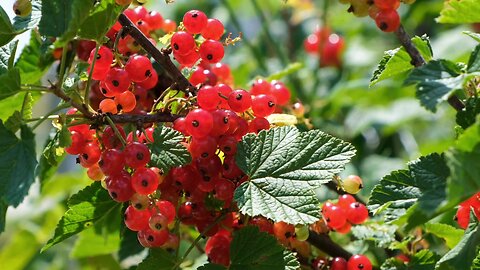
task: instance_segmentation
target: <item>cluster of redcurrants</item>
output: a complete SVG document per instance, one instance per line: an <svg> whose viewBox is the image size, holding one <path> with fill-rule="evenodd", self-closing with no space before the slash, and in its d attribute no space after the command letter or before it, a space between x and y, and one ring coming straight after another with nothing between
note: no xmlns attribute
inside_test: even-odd
<svg viewBox="0 0 480 270"><path fill-rule="evenodd" d="M460 204L455 216L455 219L460 227L463 229L467 229L470 219L470 214L472 209L474 211L473 212L477 219L480 220L480 192L478 192L468 199Z"/></svg>
<svg viewBox="0 0 480 270"><path fill-rule="evenodd" d="M361 255L354 255L348 259L348 261L341 257L332 258L329 261L321 258L314 260L313 265L314 270L328 270L326 269L333 270L372 270L372 265L370 261L367 256Z"/></svg>
<svg viewBox="0 0 480 270"><path fill-rule="evenodd" d="M224 25L217 19L207 17L206 14L198 10L191 10L186 12L183 18L183 26L185 31L177 31L172 35L170 44L175 58L182 66L191 67L195 65L200 58L204 62L212 64L220 62L224 56L224 48L222 42L219 41L224 32ZM199 34L202 36L197 38L194 37ZM202 43L197 47L197 41Z"/></svg>
<svg viewBox="0 0 480 270"><path fill-rule="evenodd" d="M319 56L320 66L324 67L331 66L336 67L340 67L342 63L341 55L344 49L344 39L339 35L331 32L331 30L327 27L325 27L316 29L314 33L310 34L304 41L304 49L307 53Z"/></svg>
<svg viewBox="0 0 480 270"><path fill-rule="evenodd" d="M344 4L350 4L348 11L359 17L364 17L368 15L375 20L377 27L381 30L385 32L394 32L399 28L400 24L400 18L397 10L399 7L401 2L408 4L415 2L415 0L347 0L338 0Z"/></svg>
<svg viewBox="0 0 480 270"><path fill-rule="evenodd" d="M352 225L357 225L363 223L368 217L368 210L364 204L357 202L353 196L348 194L345 194L340 196L337 203L327 202L323 205L322 210L322 215L324 220L329 228L343 234L348 233L350 230Z"/></svg>

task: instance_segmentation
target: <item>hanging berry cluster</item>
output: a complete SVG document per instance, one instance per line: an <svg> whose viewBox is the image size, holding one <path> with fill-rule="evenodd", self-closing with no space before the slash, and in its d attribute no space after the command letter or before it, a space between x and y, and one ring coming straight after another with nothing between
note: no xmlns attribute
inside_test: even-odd
<svg viewBox="0 0 480 270"><path fill-rule="evenodd" d="M370 16L376 23L377 27L381 30L385 32L394 32L399 28L400 24L400 17L397 10L400 6L401 1L406 4L412 4L416 0L338 0L344 4L350 4L348 11L352 13L356 16L361 17Z"/></svg>
<svg viewBox="0 0 480 270"><path fill-rule="evenodd" d="M340 196L337 203L327 202L323 205L322 210L322 215L324 220L329 228L343 234L348 233L353 225L362 224L368 217L368 210L364 204L357 202L353 196L348 194L345 194Z"/></svg>
<svg viewBox="0 0 480 270"><path fill-rule="evenodd" d="M331 32L330 28L326 27L316 29L314 33L310 34L304 41L304 49L307 53L318 56L320 61L320 66L325 67L329 66L338 67L342 66L342 61L341 57L344 49L344 39L340 35Z"/></svg>

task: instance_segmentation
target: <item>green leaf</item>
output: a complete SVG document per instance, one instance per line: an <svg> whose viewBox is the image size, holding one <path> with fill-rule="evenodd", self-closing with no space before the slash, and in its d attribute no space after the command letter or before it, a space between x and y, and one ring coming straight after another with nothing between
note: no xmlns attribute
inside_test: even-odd
<svg viewBox="0 0 480 270"><path fill-rule="evenodd" d="M31 1L32 5L32 10L30 15L26 16L15 16L13 19L13 28L19 33L27 30L35 28L39 23L42 16L42 4L41 0L33 0Z"/></svg>
<svg viewBox="0 0 480 270"><path fill-rule="evenodd" d="M480 250L478 247L477 249L477 255L473 261L472 264L471 270L480 270Z"/></svg>
<svg viewBox="0 0 480 270"><path fill-rule="evenodd" d="M472 72L480 71L480 45L477 45L471 54L469 60L467 67L467 72L473 73Z"/></svg>
<svg viewBox="0 0 480 270"><path fill-rule="evenodd" d="M149 250L149 255L138 265L137 270L171 270L176 264L175 257L169 253L165 250L160 248L153 248Z"/></svg>
<svg viewBox="0 0 480 270"><path fill-rule="evenodd" d="M406 264L402 261L398 259L394 258L387 259L382 265L380 269L383 270L435 270L435 265L439 258L435 253L427 249L425 249L416 253L410 257L410 261Z"/></svg>
<svg viewBox="0 0 480 270"><path fill-rule="evenodd" d="M229 269L248 270L259 270L292 269L296 269L300 266L297 260L292 261L292 257L289 253L285 253L285 248L279 244L275 238L267 233L261 232L259 231L258 227L251 226L247 226L235 232L230 248L231 264Z"/></svg>
<svg viewBox="0 0 480 270"><path fill-rule="evenodd" d="M78 30L78 37L86 39L92 39L102 43L105 38L105 35L113 25L116 21L118 17L124 9L124 7L116 4L115 0L103 0L92 9L88 17L84 20L82 24ZM86 5L84 0L77 0L77 2L81 2L82 5Z"/></svg>
<svg viewBox="0 0 480 270"><path fill-rule="evenodd" d="M0 48L0 74L3 74L13 67L13 63L15 56L16 49L19 41L15 41L1 47Z"/></svg>
<svg viewBox="0 0 480 270"><path fill-rule="evenodd" d="M46 140L43 152L39 160L39 164L36 169L35 173L39 180L42 191L46 182L54 175L58 168L60 164L64 159L66 155L62 148L60 148L59 143L60 131L54 129L54 131L50 133L49 138Z"/></svg>
<svg viewBox="0 0 480 270"><path fill-rule="evenodd" d="M436 112L437 105L443 101L447 100L450 95L455 91L463 88L463 83L466 77L466 74L461 74L461 70L455 63L445 60L433 60L426 64L413 70L405 82L406 84L415 83L417 90L416 96L420 101L421 105L432 112Z"/></svg>
<svg viewBox="0 0 480 270"><path fill-rule="evenodd" d="M440 23L465 24L463 23L476 23L480 22L480 7L477 0L449 0L444 2L444 6L439 16L436 20Z"/></svg>
<svg viewBox="0 0 480 270"><path fill-rule="evenodd" d="M15 134L5 128L4 124L0 120L0 174L2 175L2 179L0 183L0 193L1 199L6 201L9 205L18 206L27 194L30 186L34 181L34 169L37 164L35 150L35 144L34 135L30 129L26 126L21 126L21 139L17 138Z"/></svg>
<svg viewBox="0 0 480 270"><path fill-rule="evenodd" d="M71 13L73 2L74 0L43 0L41 10L42 15L39 24L39 30L40 34L44 36L55 37L60 37L68 28L68 26L72 18ZM91 3L89 0L86 4Z"/></svg>
<svg viewBox="0 0 480 270"><path fill-rule="evenodd" d="M12 68L14 69L10 69L5 73L1 75L0 76L0 85L2 86L0 89L0 100L2 100L14 95L18 93L19 92L21 87L20 82L20 72L18 68Z"/></svg>
<svg viewBox="0 0 480 270"><path fill-rule="evenodd" d="M398 224L407 221L410 228L419 225L435 215L435 211L442 204L446 197L445 191L447 179L450 174L449 170L446 164L444 156L434 153L411 162L408 164L409 170L404 170L396 171L391 174L384 177L379 184L374 187L369 202L369 208L377 215L385 210L385 217L388 222L399 220Z"/></svg>
<svg viewBox="0 0 480 270"><path fill-rule="evenodd" d="M108 216L110 212L114 212L121 208L121 204L113 201L107 191L103 188L99 182L94 182L92 185L88 186L76 194L72 195L68 201L68 210L57 225L54 236L52 237L42 249L42 252L54 245L59 243L68 238L90 227L104 218Z"/></svg>
<svg viewBox="0 0 480 270"><path fill-rule="evenodd" d="M433 234L438 237L443 238L446 242L447 247L451 249L452 248L456 245L458 244L464 234L464 230L456 228L452 226L446 224L438 223L427 223L426 225L425 223L425 228L426 232Z"/></svg>
<svg viewBox="0 0 480 270"><path fill-rule="evenodd" d="M9 43L16 35L15 31L12 25L8 16L2 7L1 5L0 7L0 46L3 46Z"/></svg>
<svg viewBox="0 0 480 270"><path fill-rule="evenodd" d="M478 42L480 42L480 33L476 33L469 31L463 31L463 33L469 36Z"/></svg>
<svg viewBox="0 0 480 270"><path fill-rule="evenodd" d="M16 63L15 66L20 69L21 79L22 77L22 83L27 84L37 84L41 78L46 72L51 63L53 63L53 57L47 59L45 54L42 53L40 48L41 46L40 38L36 32L32 31L31 33L30 42L22 51L19 58Z"/></svg>
<svg viewBox="0 0 480 270"><path fill-rule="evenodd" d="M191 157L188 151L181 143L183 140L183 135L179 132L167 127L161 126L155 128L153 135L154 142L148 145L151 151L151 160L150 164L157 167L161 169L166 173L173 167L180 166L191 162Z"/></svg>
<svg viewBox="0 0 480 270"><path fill-rule="evenodd" d="M367 240L374 241L375 245L379 247L385 248L395 241L395 232L398 226L384 224L370 223L372 224L354 226L351 231L354 237L360 240Z"/></svg>
<svg viewBox="0 0 480 270"><path fill-rule="evenodd" d="M304 64L300 62L297 62L289 64L285 69L284 69L271 75L266 78L267 81L278 80L279 80L285 77L298 71L304 67Z"/></svg>
<svg viewBox="0 0 480 270"><path fill-rule="evenodd" d="M473 261L477 254L477 249L480 244L480 228L477 223L471 222L468 228L464 235L458 244L446 254L437 262L436 269L441 270L449 270L466 269L470 269Z"/></svg>
<svg viewBox="0 0 480 270"><path fill-rule="evenodd" d="M344 166L355 155L355 149L350 144L326 134L318 130L313 130L306 132L300 132L296 127L287 126L260 132L258 135L250 134L244 136L238 146L236 161L240 169L251 178L236 189L234 197L242 213L252 216L261 215L276 221L283 221L293 224L307 224L312 223L319 219L318 201L313 190L330 181L334 174L341 172Z"/></svg>
<svg viewBox="0 0 480 270"><path fill-rule="evenodd" d="M465 130L463 134L459 137L454 146L449 149L446 153L447 164L451 171L451 175L447 184L447 196L449 205L455 205L471 196L480 189L480 168L478 165L480 161L480 138L478 134L480 134L480 125L479 122Z"/></svg>
<svg viewBox="0 0 480 270"><path fill-rule="evenodd" d="M121 211L121 207L116 207L115 209L109 212L107 216L98 222L93 226L81 232L72 250L71 255L74 258L81 258L90 257L109 254L118 251L120 247L120 226L123 221Z"/></svg>
<svg viewBox="0 0 480 270"><path fill-rule="evenodd" d="M19 111L15 111L5 122L5 127L10 131L14 133L19 130L22 124L23 120L22 115Z"/></svg>
<svg viewBox="0 0 480 270"><path fill-rule="evenodd" d="M403 47L400 47L392 50L385 51L382 59L376 69L370 81L370 87L381 81L406 72L414 68L414 67L411 63L411 58ZM413 43L417 48L421 54L427 62L431 60L433 56L433 53L430 45L429 38L425 36L420 37L416 36L411 39Z"/></svg>
<svg viewBox="0 0 480 270"><path fill-rule="evenodd" d="M414 205L417 200L417 198L421 196L421 192L418 187L415 186L415 181L408 170L401 170L393 172L382 179L379 184L375 186L371 194L371 196L368 202L370 210L378 214L386 210L385 217L386 221L393 221L398 219L405 214L407 209Z"/></svg>
<svg viewBox="0 0 480 270"><path fill-rule="evenodd" d="M122 229L123 233L121 237L120 248L118 252L118 257L120 261L122 261L127 258L131 256L136 255L140 253L145 249L139 242L137 237L137 233L126 228Z"/></svg>
<svg viewBox="0 0 480 270"><path fill-rule="evenodd" d="M456 123L462 127L464 129L466 129L475 123L477 115L480 113L480 103L479 99L475 97L471 97L466 100L464 109L457 112L456 117Z"/></svg>

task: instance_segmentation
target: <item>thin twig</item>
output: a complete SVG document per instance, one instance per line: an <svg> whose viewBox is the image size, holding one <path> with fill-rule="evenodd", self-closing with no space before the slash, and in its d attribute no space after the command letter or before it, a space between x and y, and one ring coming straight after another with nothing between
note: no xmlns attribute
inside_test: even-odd
<svg viewBox="0 0 480 270"><path fill-rule="evenodd" d="M152 42L138 29L126 15L121 14L118 19L119 23L124 27L124 33L127 33L134 38L136 42L158 62L162 66L166 73L172 80L176 82L178 89L184 92L189 93L196 94L196 89L180 71L171 60L169 54L170 53L166 50L159 51Z"/></svg>
<svg viewBox="0 0 480 270"><path fill-rule="evenodd" d="M411 40L410 36L406 32L402 24L395 32L395 34L406 51L410 55L411 59L411 64L415 66L415 67L419 67L426 64L425 60L420 53ZM461 100L455 95L451 95L448 99L448 103L457 111L461 111L465 106Z"/></svg>
<svg viewBox="0 0 480 270"><path fill-rule="evenodd" d="M344 249L336 243L326 234L319 234L313 231L309 231L309 236L307 240L310 244L316 247L329 255L333 257L341 257L347 260L352 256L352 254Z"/></svg>

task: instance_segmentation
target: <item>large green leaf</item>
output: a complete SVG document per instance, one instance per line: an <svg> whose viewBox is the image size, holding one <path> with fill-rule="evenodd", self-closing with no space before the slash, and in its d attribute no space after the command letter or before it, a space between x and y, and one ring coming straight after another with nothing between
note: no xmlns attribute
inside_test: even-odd
<svg viewBox="0 0 480 270"><path fill-rule="evenodd" d="M92 39L101 42L105 39L105 35L116 21L118 17L124 9L124 7L116 4L115 0L103 0L92 9L88 17L84 20L82 24L78 30L78 36L85 39ZM76 0L81 2L82 5L85 5L85 1L81 0Z"/></svg>
<svg viewBox="0 0 480 270"><path fill-rule="evenodd" d="M14 23L13 24L14 29L18 32L22 32L31 29L35 28L39 23L42 16L42 1L40 0L31 0L32 6L32 10L29 16L15 16L13 19Z"/></svg>
<svg viewBox="0 0 480 270"><path fill-rule="evenodd" d="M34 134L27 126L21 126L20 139L3 125L3 122L0 121L0 175L2 176L0 182L0 202L2 210L0 211L3 216L0 219L0 229L4 226L4 214L7 212L2 209L8 205L18 206L23 200L28 193L29 188L34 181L34 171L37 164L36 158Z"/></svg>
<svg viewBox="0 0 480 270"><path fill-rule="evenodd" d="M447 179L449 175L449 170L446 164L444 156L435 153L408 163L409 170L404 170L396 171L389 175L385 176L373 190L369 202L369 207L376 214L385 211L385 219L390 222L400 219L399 224L408 221L410 228L414 226L419 225L426 221L431 217L435 215L437 209L444 201L446 197L445 191Z"/></svg>
<svg viewBox="0 0 480 270"><path fill-rule="evenodd" d="M397 75L401 74L414 68L414 67L411 63L411 58L403 47L400 47L392 50L385 51L382 59L376 69L370 81L370 87L374 85L379 82ZM432 60L433 54L428 37L424 36L420 37L416 36L412 38L412 41L426 61Z"/></svg>
<svg viewBox="0 0 480 270"><path fill-rule="evenodd" d="M471 54L469 60L467 67L467 72L471 73L474 72L480 71L480 45L477 45Z"/></svg>
<svg viewBox="0 0 480 270"><path fill-rule="evenodd" d="M259 231L258 227L251 226L247 226L235 232L230 248L230 257L231 263L228 268L212 264L205 265L199 269L210 270L222 269L239 270L290 270L297 269L300 267L299 263L294 255L279 244L275 238L267 233Z"/></svg>
<svg viewBox="0 0 480 270"><path fill-rule="evenodd" d="M93 226L81 232L71 252L71 256L74 258L85 258L113 253L119 250L120 246L120 226L123 221L121 211L121 207L116 207L115 209L109 212L107 216L98 222Z"/></svg>
<svg viewBox="0 0 480 270"><path fill-rule="evenodd" d="M54 235L41 250L43 251L60 242L84 230L89 228L97 222L108 216L110 212L114 212L121 208L121 204L113 201L107 191L103 188L101 186L100 182L94 182L94 183L70 197L68 201L68 209L57 225Z"/></svg>
<svg viewBox="0 0 480 270"><path fill-rule="evenodd" d="M462 89L464 81L467 77L455 63L445 60L433 60L428 63L420 67L413 70L407 79L405 83L413 83L417 84L417 91L416 95L423 107L435 113L437 105L443 101L447 100L450 95L456 90Z"/></svg>
<svg viewBox="0 0 480 270"><path fill-rule="evenodd" d="M14 29L11 23L9 18L4 9L0 5L0 46L3 46L9 43L16 35L17 34Z"/></svg>
<svg viewBox="0 0 480 270"><path fill-rule="evenodd" d="M471 265L477 254L477 249L480 245L480 227L477 223L471 222L468 228L464 235L458 244L446 254L437 262L436 269L441 270L451 270L466 269L470 269Z"/></svg>
<svg viewBox="0 0 480 270"><path fill-rule="evenodd" d="M174 256L169 253L165 250L160 248L149 249L149 255L138 265L137 270L171 270L176 265L176 261Z"/></svg>
<svg viewBox="0 0 480 270"><path fill-rule="evenodd" d="M72 18L71 15L71 11L74 0L42 0L42 7L41 11L42 15L41 19L39 23L39 31L42 35L47 36L54 37L58 37L62 36L64 32L68 29L68 26ZM87 5L89 2L91 3L92 1L87 1Z"/></svg>
<svg viewBox="0 0 480 270"><path fill-rule="evenodd" d="M188 163L191 161L191 157L188 151L181 143L183 139L183 135L179 132L167 127L160 126L155 129L153 134L154 142L148 145L151 151L151 160L150 164L157 167L161 169L166 173L173 167L180 166Z"/></svg>
<svg viewBox="0 0 480 270"><path fill-rule="evenodd" d="M246 135L238 145L236 160L238 167L245 172L250 179L237 188L234 197L242 213L252 216L261 215L276 221L283 221L294 224L306 224L315 222L319 217L318 202L313 190L330 181L335 173L339 173L354 155L355 151L352 145L317 130L302 132L291 126L276 128L261 132L257 135L251 134Z"/></svg>
<svg viewBox="0 0 480 270"><path fill-rule="evenodd" d="M446 224L438 223L428 223L426 224L425 225L425 230L429 233L431 233L438 237L443 238L446 242L447 247L452 248L456 245L458 244L464 234L464 231L462 230Z"/></svg>
<svg viewBox="0 0 480 270"><path fill-rule="evenodd" d="M477 0L448 0L444 2L444 6L441 12L439 17L437 18L437 22L442 23L452 23L457 24L472 23L476 23L480 22L480 7Z"/></svg>
<svg viewBox="0 0 480 270"><path fill-rule="evenodd" d="M19 92L21 87L20 82L20 70L17 68L13 68L9 70L5 73L1 75L0 76L0 100L2 100L14 95L18 93Z"/></svg>

